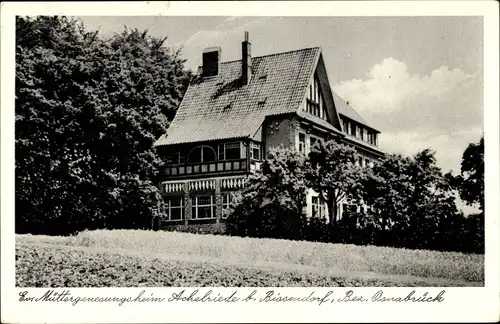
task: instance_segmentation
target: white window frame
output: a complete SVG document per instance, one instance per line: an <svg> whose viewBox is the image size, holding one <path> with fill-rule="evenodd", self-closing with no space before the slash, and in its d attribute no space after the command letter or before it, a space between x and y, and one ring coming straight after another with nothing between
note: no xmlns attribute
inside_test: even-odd
<svg viewBox="0 0 500 324"><path fill-rule="evenodd" d="M227 210L230 208L232 200L232 194L229 192L224 192L220 195L222 195L222 218L224 218L224 219L228 217ZM225 201L225 199L227 196L227 201Z"/></svg>
<svg viewBox="0 0 500 324"><path fill-rule="evenodd" d="M350 128L349 126L350 130L349 135L356 137L357 132L358 132L357 130L358 126L356 124L352 123L350 123Z"/></svg>
<svg viewBox="0 0 500 324"><path fill-rule="evenodd" d="M218 145L218 152L217 157L218 161L231 161L238 160L242 158L241 150L242 144L241 142L229 142L225 143L222 143ZM227 146L230 145L234 145L237 144L240 152L239 154L239 158L235 159L226 159L226 155ZM222 155L222 159L221 157Z"/></svg>
<svg viewBox="0 0 500 324"><path fill-rule="evenodd" d="M313 196L311 201L312 207L312 214L311 214L313 217L324 218L326 217L326 205L325 201L318 196ZM316 209L317 213L315 215L315 211Z"/></svg>
<svg viewBox="0 0 500 324"><path fill-rule="evenodd" d="M250 158L251 160L260 161L262 160L262 149L260 144L254 142L250 142ZM255 149L255 148L259 150L259 156L256 158L253 153L253 149Z"/></svg>
<svg viewBox="0 0 500 324"><path fill-rule="evenodd" d="M180 205L178 205L172 206L172 199L175 196L169 197L168 196L164 199L166 200L167 218L168 221L180 221L185 219L185 210L184 197L175 197L176 199L180 198ZM171 216L171 210L175 210L173 209L180 209L181 217L180 219L172 219Z"/></svg>
<svg viewBox="0 0 500 324"><path fill-rule="evenodd" d="M306 97L306 104L304 110L313 115L326 121L326 113L324 99L321 89L319 78L315 72L315 74L311 82L309 85ZM308 103L310 101L316 106L309 105Z"/></svg>
<svg viewBox="0 0 500 324"><path fill-rule="evenodd" d="M192 212L191 218L194 219L212 219L216 218L216 213L215 198L213 194L205 195L201 194L203 195L196 195L191 197L191 210L195 209L195 211L194 215ZM210 217L198 217L198 209L201 207L210 207ZM199 200L200 196L205 197L209 196L210 198L210 204L205 204L201 205L199 204Z"/></svg>
<svg viewBox="0 0 500 324"><path fill-rule="evenodd" d="M343 127L345 126L344 132L347 134L350 134L349 129L350 131L350 122L348 120L344 120L343 123Z"/></svg>

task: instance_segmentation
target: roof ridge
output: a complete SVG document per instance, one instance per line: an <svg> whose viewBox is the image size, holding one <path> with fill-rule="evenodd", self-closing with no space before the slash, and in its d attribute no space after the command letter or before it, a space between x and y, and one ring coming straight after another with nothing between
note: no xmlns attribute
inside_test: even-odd
<svg viewBox="0 0 500 324"><path fill-rule="evenodd" d="M296 52L304 51L309 50L319 50L322 48L319 46L312 46L314 47L309 47L281 52L274 53L258 56L251 57L253 58L251 59L263 58L281 55L288 54ZM220 62L221 66L223 64L227 64L241 61L241 59L235 59L237 60L224 61ZM197 67L199 68L203 67L201 65Z"/></svg>

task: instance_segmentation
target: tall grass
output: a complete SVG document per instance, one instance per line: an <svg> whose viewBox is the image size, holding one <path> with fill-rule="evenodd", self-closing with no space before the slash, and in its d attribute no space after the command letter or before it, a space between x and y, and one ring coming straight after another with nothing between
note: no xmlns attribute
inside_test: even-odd
<svg viewBox="0 0 500 324"><path fill-rule="evenodd" d="M442 278L479 282L484 281L484 255L418 250L412 250L370 246L362 246L268 239L248 238L169 232L159 232L136 230L99 230L82 232L75 236L64 240L59 239L57 243L76 246L132 250L146 253L151 252L175 255L188 255L248 262L275 262L304 265L325 268L335 271L373 272L387 274ZM43 237L38 240L51 243L51 237ZM26 237L26 240L37 239Z"/></svg>

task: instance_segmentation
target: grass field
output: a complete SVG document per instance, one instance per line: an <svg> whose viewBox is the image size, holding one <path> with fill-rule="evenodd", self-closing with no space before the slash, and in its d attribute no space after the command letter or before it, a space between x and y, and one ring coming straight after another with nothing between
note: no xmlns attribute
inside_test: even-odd
<svg viewBox="0 0 500 324"><path fill-rule="evenodd" d="M71 237L61 237L18 235L16 239L16 285L26 287L78 287L177 286L412 286L484 286L484 255L398 249L380 247L317 243L297 241L246 238L180 233L131 230L121 230L109 231L101 230L81 233Z"/></svg>

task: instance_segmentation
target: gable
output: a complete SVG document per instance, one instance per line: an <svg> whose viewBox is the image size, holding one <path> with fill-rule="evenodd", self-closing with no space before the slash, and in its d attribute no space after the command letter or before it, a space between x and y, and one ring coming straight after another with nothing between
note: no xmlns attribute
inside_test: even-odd
<svg viewBox="0 0 500 324"><path fill-rule="evenodd" d="M315 72L312 78L306 91L306 99L303 105L303 110L319 118L324 120L328 120L328 114L326 110L326 106L324 98L323 92L320 85L319 79L316 72Z"/></svg>
<svg viewBox="0 0 500 324"><path fill-rule="evenodd" d="M309 119L314 119L316 123L324 124L326 120L338 130L342 130L342 119L348 118L378 133L380 132L365 121L363 117L331 89L323 59L322 54L320 54L316 66L314 73L311 77L305 99L298 114ZM305 117L302 112L306 112ZM310 118L312 114L314 117Z"/></svg>
<svg viewBox="0 0 500 324"><path fill-rule="evenodd" d="M321 124L325 124L324 120L335 128L340 131L341 127L340 121L334 101L322 55L320 54L314 69L311 74L303 103L298 113L300 116L315 120L317 122L321 119ZM307 115L312 115L314 118L311 118Z"/></svg>

